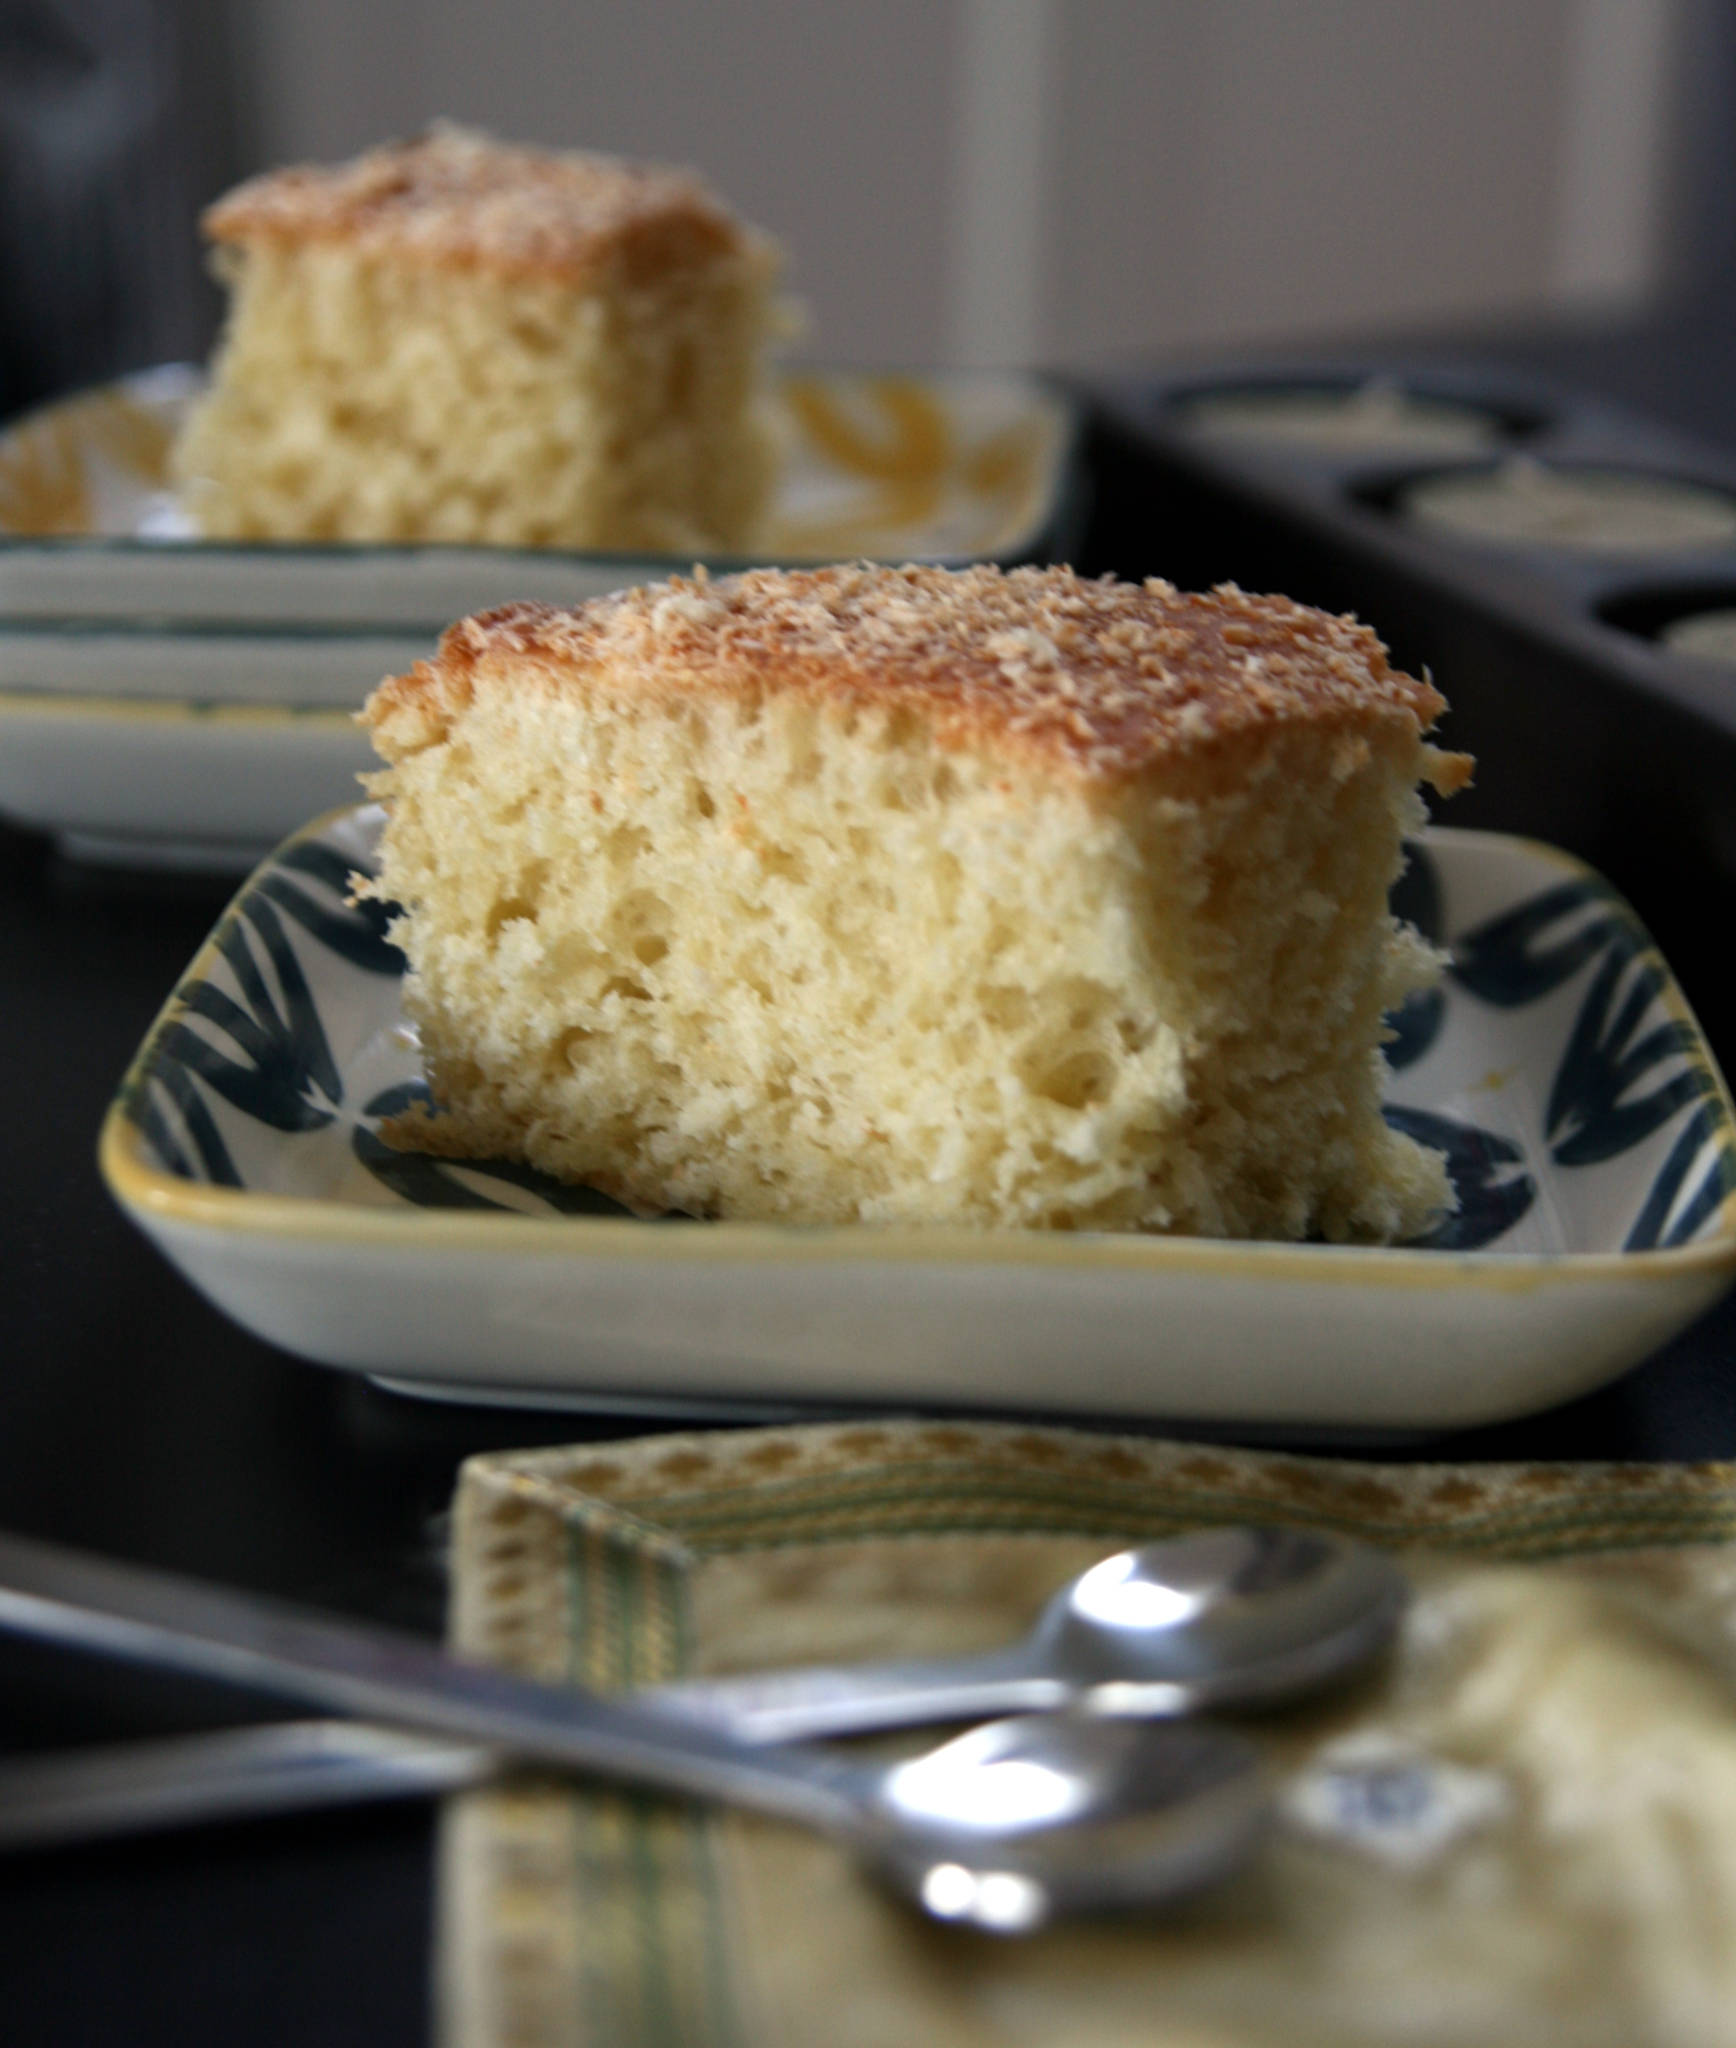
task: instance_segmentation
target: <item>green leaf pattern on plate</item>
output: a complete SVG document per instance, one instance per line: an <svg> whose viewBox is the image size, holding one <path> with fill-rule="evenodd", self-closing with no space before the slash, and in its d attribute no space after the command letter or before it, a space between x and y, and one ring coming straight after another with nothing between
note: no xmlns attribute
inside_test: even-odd
<svg viewBox="0 0 1736 2048"><path fill-rule="evenodd" d="M1625 1249L1639 1250L1687 1243L1736 1186L1736 1149L1714 1076L1697 1056L1697 1037L1685 1016L1655 1018L1670 978L1650 938L1620 895L1597 877L1582 877L1552 888L1462 936L1453 947L1452 979L1482 1001L1510 1009L1541 1001L1590 965L1593 970L1555 1072L1544 1117L1544 1134L1554 1161L1566 1168L1593 1166L1625 1153L1691 1109L1625 1240Z"/></svg>

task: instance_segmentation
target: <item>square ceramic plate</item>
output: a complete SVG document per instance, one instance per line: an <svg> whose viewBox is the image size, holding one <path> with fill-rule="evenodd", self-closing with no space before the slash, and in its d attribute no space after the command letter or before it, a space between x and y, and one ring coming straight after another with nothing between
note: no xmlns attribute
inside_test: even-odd
<svg viewBox="0 0 1736 2048"><path fill-rule="evenodd" d="M1736 1137L1726 1088L1668 971L1626 904L1575 859L1525 840L1464 831L1430 831L1414 850L1400 908L1454 953L1449 981L1397 1016L1388 1117L1447 1152L1462 1206L1429 1243L1384 1249L1137 1236L648 1221L507 1161L443 1162L388 1149L376 1123L426 1091L380 906L346 902L349 874L371 867L381 814L362 806L315 822L263 865L231 906L148 1036L105 1122L100 1159L112 1192L194 1284L243 1325L291 1352L425 1391L653 1409L870 1402L1393 1430L1474 1425L1551 1405L1615 1376L1712 1304L1736 1274Z"/></svg>
<svg viewBox="0 0 1736 2048"><path fill-rule="evenodd" d="M171 364L56 403L0 431L0 678L8 684L115 688L114 659L137 665L118 681L145 694L188 694L143 648L128 656L123 633L186 624L235 627L232 667L265 626L429 633L468 612L524 597L564 603L692 567L693 555L353 543L230 543L201 541L175 500L168 475L169 449L204 380L198 369ZM784 369L768 394L784 457L761 562L854 559L1014 562L1047 557L1076 513L1078 412L1070 399L1042 379L1024 373ZM280 678L235 679L213 658L223 684L281 701ZM353 702L322 675L300 702ZM706 559L720 571L740 562L714 554Z"/></svg>
<svg viewBox="0 0 1736 2048"><path fill-rule="evenodd" d="M428 653L443 626L470 612L524 597L567 604L692 567L691 559L468 547L204 543L193 537L167 485L167 453L201 373L171 365L56 404L0 433L0 818L54 833L72 854L123 863L245 870L307 816L354 798L354 778L372 759L349 716L378 681ZM766 562L859 558L1011 561L1065 558L1079 504L1076 408L1042 380L1012 373L785 372L772 393L787 454ZM741 564L712 557L719 574Z"/></svg>

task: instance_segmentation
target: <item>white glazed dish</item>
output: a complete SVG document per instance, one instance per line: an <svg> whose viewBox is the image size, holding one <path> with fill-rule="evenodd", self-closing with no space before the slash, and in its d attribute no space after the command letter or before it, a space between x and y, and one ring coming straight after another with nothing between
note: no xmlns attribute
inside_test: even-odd
<svg viewBox="0 0 1736 2048"><path fill-rule="evenodd" d="M69 854L119 863L245 872L304 818L355 798L354 778L372 759L348 717L377 682L427 654L452 619L513 599L572 603L693 566L684 558L431 546L212 544L193 538L167 484L168 449L201 373L170 365L58 403L0 432L0 819L54 835ZM1074 408L1040 380L1015 374L788 372L775 389L788 452L769 559L1019 560L1061 551L1076 500Z"/></svg>
<svg viewBox="0 0 1736 2048"><path fill-rule="evenodd" d="M437 629L464 613L525 597L567 603L692 566L692 556L354 542L231 543L202 540L175 501L168 473L169 448L204 379L196 369L170 364L58 402L0 431L0 626L100 620ZM1022 373L786 369L768 393L784 457L767 534L754 559L787 563L846 558L1021 561L1043 552L1070 508L1078 426L1074 404L1042 379Z"/></svg>
<svg viewBox="0 0 1736 2048"><path fill-rule="evenodd" d="M352 712L336 710L296 711L273 705L116 699L43 693L0 696L0 818L50 834L69 858L113 867L243 875L304 820L356 793L357 777L380 764Z"/></svg>
<svg viewBox="0 0 1736 2048"><path fill-rule="evenodd" d="M1736 1151L1729 1095L1673 981L1625 904L1575 859L1532 842L1466 831L1429 832L1407 879L1405 909L1454 946L1450 983L1401 1019L1388 1112L1453 1147L1463 1210L1435 1245L1386 1248L1228 1243L1179 1238L643 1221L513 1165L439 1162L387 1150L374 1123L422 1088L417 1049L399 1008L400 966L373 907L345 903L346 873L370 865L379 813L359 806L309 825L261 868L230 908L147 1038L104 1124L100 1161L114 1196L196 1287L254 1334L301 1356L431 1395L652 1412L763 1412L813 1404L950 1407L1395 1432L1474 1426L1551 1406L1612 1379L1712 1305L1736 1275Z"/></svg>

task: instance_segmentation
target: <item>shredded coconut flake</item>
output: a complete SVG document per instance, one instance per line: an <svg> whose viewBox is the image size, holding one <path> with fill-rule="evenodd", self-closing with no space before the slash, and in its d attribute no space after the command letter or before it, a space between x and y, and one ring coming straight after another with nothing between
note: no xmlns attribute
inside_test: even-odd
<svg viewBox="0 0 1736 2048"><path fill-rule="evenodd" d="M695 174L670 167L629 163L603 155L515 148L454 124L437 123L415 140L374 149L344 164L282 167L242 184L206 212L203 227L218 242L339 240L405 261L582 277L616 254L636 254L653 263L679 247L733 250L755 261L772 262L771 246L749 232Z"/></svg>

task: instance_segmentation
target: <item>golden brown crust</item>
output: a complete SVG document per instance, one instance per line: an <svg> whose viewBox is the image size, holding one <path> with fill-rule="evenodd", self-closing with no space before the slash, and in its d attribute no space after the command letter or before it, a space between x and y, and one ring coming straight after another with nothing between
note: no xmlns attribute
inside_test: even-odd
<svg viewBox="0 0 1736 2048"><path fill-rule="evenodd" d="M341 165L280 168L242 184L207 210L202 223L210 238L224 244L341 242L363 253L415 263L580 281L614 260L643 273L717 254L736 254L771 263L771 244L751 234L693 173L599 156L511 147L447 123L409 142L383 146Z"/></svg>
<svg viewBox="0 0 1736 2048"><path fill-rule="evenodd" d="M841 566L811 571L754 571L722 581L672 579L566 609L524 602L461 621L446 632L437 658L380 685L362 714L388 761L436 742L479 687L554 688L579 696L666 693L736 697L790 689L841 704L908 707L926 720L942 745L1016 748L1094 780L1124 780L1171 759L1281 725L1399 722L1420 735L1446 706L1430 684L1394 670L1370 628L1276 597L1252 597L1229 585L1199 596L1150 578L1143 585L1081 578L1071 570ZM1430 751L1442 787L1468 777L1468 760Z"/></svg>

